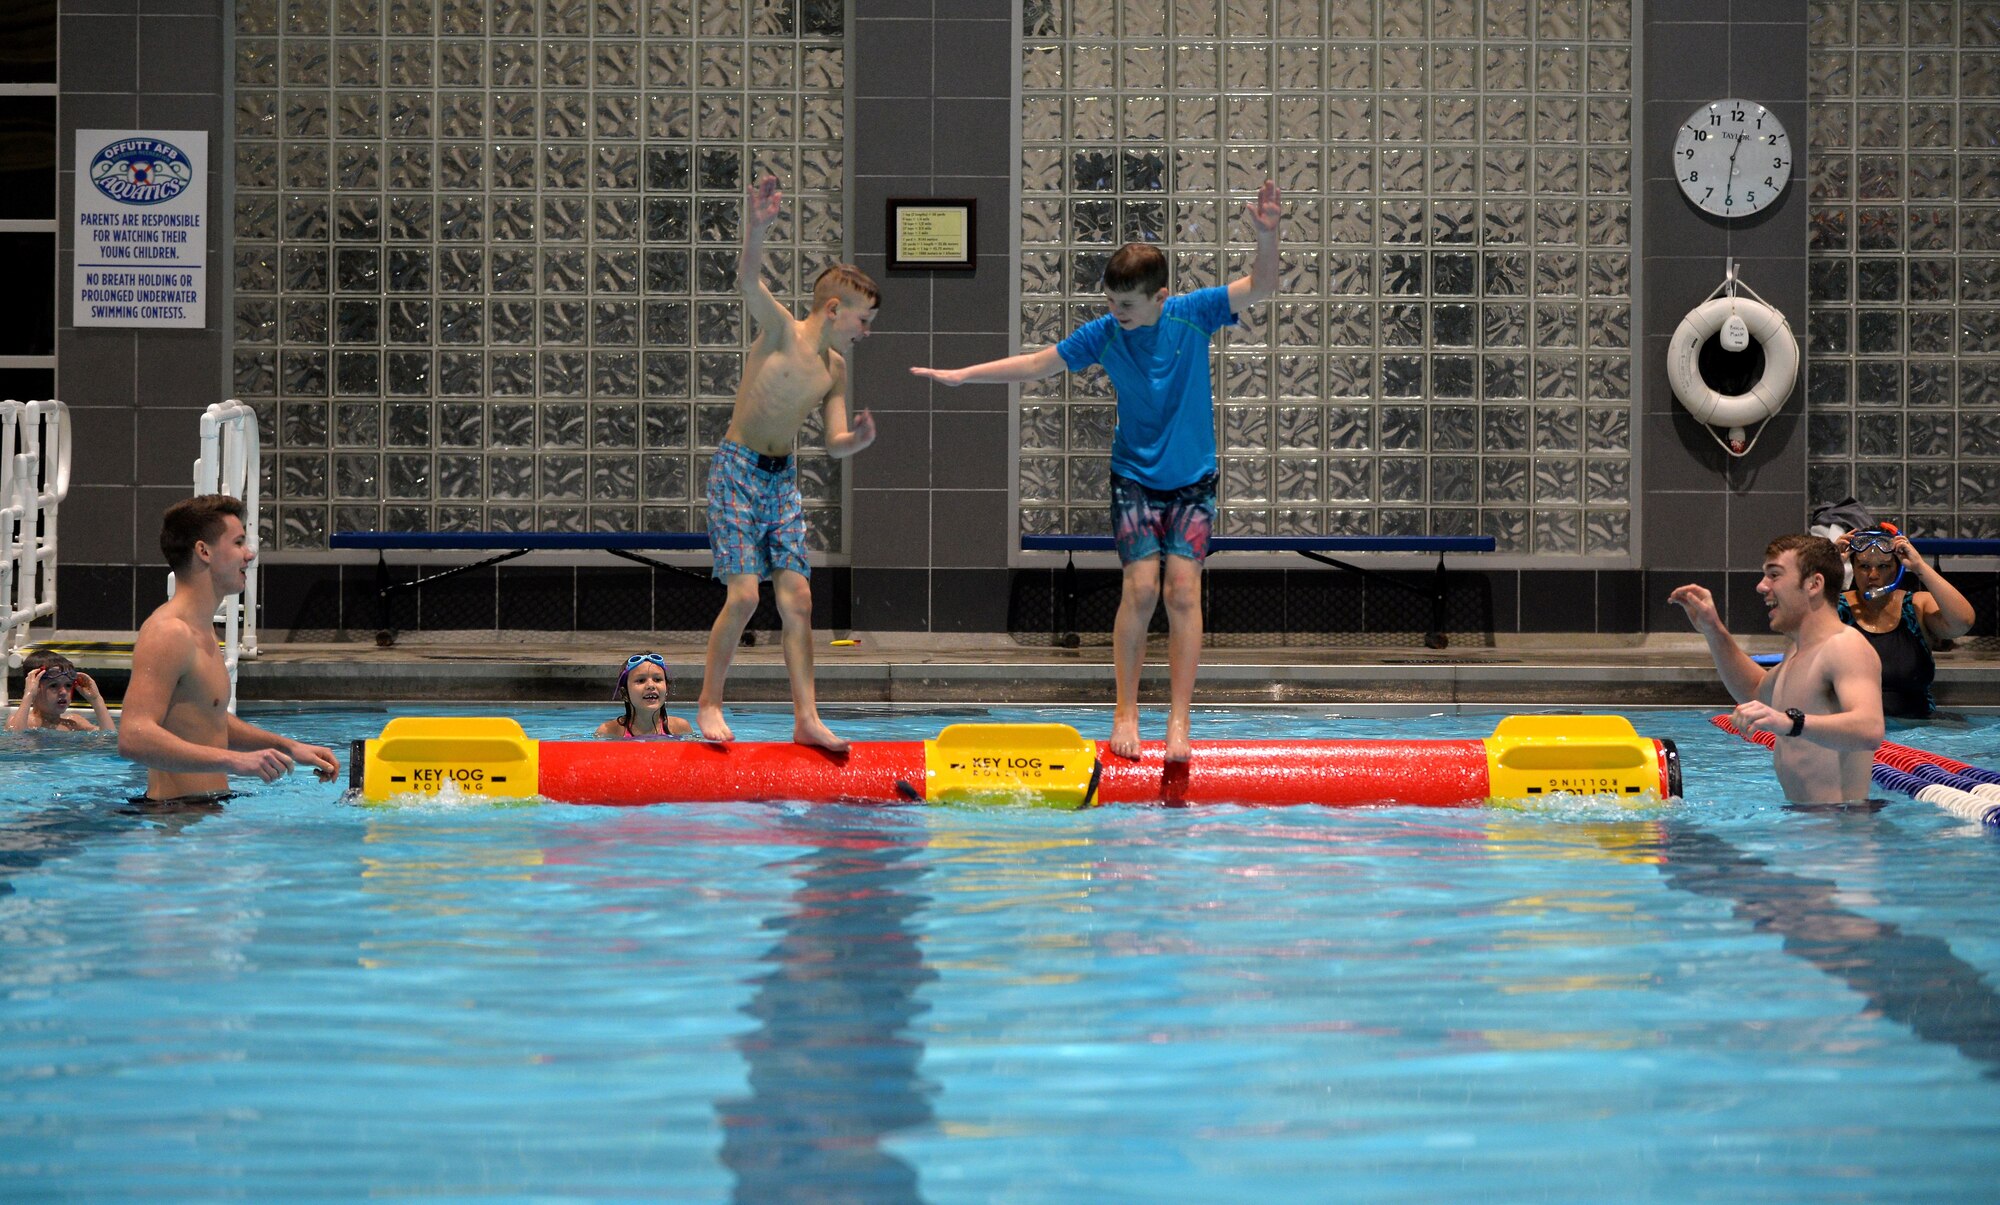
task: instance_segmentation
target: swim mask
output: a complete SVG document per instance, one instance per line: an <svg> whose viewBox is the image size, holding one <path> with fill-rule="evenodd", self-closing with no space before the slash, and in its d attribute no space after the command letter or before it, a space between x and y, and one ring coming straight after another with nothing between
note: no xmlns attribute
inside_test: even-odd
<svg viewBox="0 0 2000 1205"><path fill-rule="evenodd" d="M1886 553L1892 550L1894 541L1901 533L1891 524L1883 523L1879 527L1856 532L1849 536L1847 548L1850 555L1870 551L1881 551Z"/></svg>

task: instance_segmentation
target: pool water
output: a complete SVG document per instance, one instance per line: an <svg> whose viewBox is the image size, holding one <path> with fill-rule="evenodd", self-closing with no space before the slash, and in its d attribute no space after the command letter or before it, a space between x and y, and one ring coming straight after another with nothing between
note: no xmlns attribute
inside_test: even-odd
<svg viewBox="0 0 2000 1205"><path fill-rule="evenodd" d="M302 774L207 810L145 814L125 802L144 782L103 739L0 735L0 1196L272 1200L369 1197L924 1202L1225 1201L1929 1201L1990 1197L2000 1163L2000 942L1993 925L2000 836L1898 795L1877 813L1787 811L1762 750L1716 732L1701 711L1631 712L1641 732L1680 743L1688 800L1653 808L1559 799L1528 810L1109 808L1086 812L717 804L674 808L452 805L359 807ZM1339 716L1317 708L1198 713L1197 737L1461 737L1486 735L1494 716ZM828 709L837 730L856 739L913 739L960 720L1060 720L1101 735L1107 709ZM381 710L261 709L251 720L341 749L388 719ZM1892 731L1892 739L2000 768L2000 718ZM526 716L531 736L578 736L603 718L604 708ZM731 714L744 739L787 737L789 713L752 707Z"/></svg>

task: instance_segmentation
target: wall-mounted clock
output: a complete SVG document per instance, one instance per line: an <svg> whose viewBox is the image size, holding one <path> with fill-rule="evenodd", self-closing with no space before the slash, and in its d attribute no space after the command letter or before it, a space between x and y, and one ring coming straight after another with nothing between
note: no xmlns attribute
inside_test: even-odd
<svg viewBox="0 0 2000 1205"><path fill-rule="evenodd" d="M1787 184L1793 161L1792 146L1780 121L1763 105L1732 97L1701 105L1679 128L1674 149L1675 175L1683 192L1699 209L1723 217L1738 217L1756 213L1776 201Z"/></svg>

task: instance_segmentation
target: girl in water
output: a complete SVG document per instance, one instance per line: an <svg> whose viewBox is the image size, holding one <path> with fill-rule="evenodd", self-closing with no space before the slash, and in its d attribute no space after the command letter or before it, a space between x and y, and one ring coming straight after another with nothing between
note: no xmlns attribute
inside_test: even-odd
<svg viewBox="0 0 2000 1205"><path fill-rule="evenodd" d="M688 735L693 726L684 718L667 715L665 710L669 681L664 660L658 653L647 652L630 656L619 674L613 698L624 702L622 717L605 721L594 732L599 739L623 739Z"/></svg>
<svg viewBox="0 0 2000 1205"><path fill-rule="evenodd" d="M1836 543L1853 568L1853 588L1841 596L1836 607L1841 620L1861 631L1881 660L1883 708L1885 716L1926 719L1936 711L1931 689L1936 674L1932 648L1967 633L1976 619L1973 605L1933 566L1929 565L1894 524L1884 523L1870 529L1843 534Z"/></svg>

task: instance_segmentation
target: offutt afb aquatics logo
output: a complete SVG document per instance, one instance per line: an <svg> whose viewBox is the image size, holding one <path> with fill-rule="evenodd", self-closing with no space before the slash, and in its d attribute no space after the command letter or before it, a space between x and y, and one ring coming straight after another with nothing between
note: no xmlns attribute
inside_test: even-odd
<svg viewBox="0 0 2000 1205"><path fill-rule="evenodd" d="M174 199L189 187L193 179L192 166L187 155L173 144L154 138L134 138L112 143L93 156L89 166L90 181L103 194L113 200L127 205L154 205Z"/></svg>

